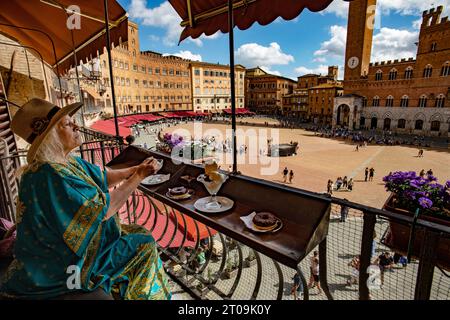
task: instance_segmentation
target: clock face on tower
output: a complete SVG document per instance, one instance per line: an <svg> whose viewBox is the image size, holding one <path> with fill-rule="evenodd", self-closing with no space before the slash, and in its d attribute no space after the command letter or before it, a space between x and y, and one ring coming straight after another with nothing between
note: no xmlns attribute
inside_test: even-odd
<svg viewBox="0 0 450 320"><path fill-rule="evenodd" d="M356 56L349 58L348 63L348 67L352 69L356 68L359 64L359 60L358 57L354 57Z"/></svg>

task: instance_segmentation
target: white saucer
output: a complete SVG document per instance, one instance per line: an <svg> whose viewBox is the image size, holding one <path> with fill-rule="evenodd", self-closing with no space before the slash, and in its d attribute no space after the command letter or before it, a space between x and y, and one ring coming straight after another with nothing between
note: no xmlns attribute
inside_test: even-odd
<svg viewBox="0 0 450 320"><path fill-rule="evenodd" d="M262 230L255 227L253 222L253 218L256 214L256 212L253 212L247 216L241 216L240 219L245 223L246 227L253 231L261 233L271 232L272 233L276 232L282 228L283 226L283 224L281 220L279 218L277 223L273 229L266 230Z"/></svg>
<svg viewBox="0 0 450 320"><path fill-rule="evenodd" d="M149 185L157 185L165 182L169 180L170 178L170 174L156 174L147 177L141 181L142 184Z"/></svg>
<svg viewBox="0 0 450 320"><path fill-rule="evenodd" d="M221 208L216 209L212 209L208 208L205 206L209 201L210 197L209 196L207 197L201 198L197 200L194 204L195 209L207 213L215 213L224 212L229 210L233 207L234 203L234 201L228 198L219 196L216 196L216 200L220 202L222 206L221 207Z"/></svg>

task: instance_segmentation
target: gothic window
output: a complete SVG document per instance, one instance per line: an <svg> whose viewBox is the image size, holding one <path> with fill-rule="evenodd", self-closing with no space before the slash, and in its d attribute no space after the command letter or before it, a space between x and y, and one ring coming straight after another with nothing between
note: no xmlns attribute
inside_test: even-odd
<svg viewBox="0 0 450 320"><path fill-rule="evenodd" d="M437 47L437 43L435 42L434 41L431 45L431 51L434 51L432 52L436 51Z"/></svg>
<svg viewBox="0 0 450 320"><path fill-rule="evenodd" d="M405 95L406 96L403 96L400 103L400 107L408 107L409 101L409 97Z"/></svg>
<svg viewBox="0 0 450 320"><path fill-rule="evenodd" d="M396 126L400 129L405 129L406 125L406 120L404 119L399 119L398 122L398 126Z"/></svg>
<svg viewBox="0 0 450 320"><path fill-rule="evenodd" d="M418 107L425 108L427 104L427 97L426 95L422 95L419 100L419 104Z"/></svg>
<svg viewBox="0 0 450 320"><path fill-rule="evenodd" d="M397 76L398 73L396 69L392 69L389 74L389 78L387 79L392 80L396 80Z"/></svg>
<svg viewBox="0 0 450 320"><path fill-rule="evenodd" d="M393 104L394 100L393 95L392 97L391 95L387 97L386 102L386 107L393 107Z"/></svg>
<svg viewBox="0 0 450 320"><path fill-rule="evenodd" d="M423 128L423 120L416 120L415 123L415 130L422 130Z"/></svg>
<svg viewBox="0 0 450 320"><path fill-rule="evenodd" d="M363 97L362 105L363 107L367 107L368 103L367 98L365 97Z"/></svg>
<svg viewBox="0 0 450 320"><path fill-rule="evenodd" d="M424 78L430 78L432 75L432 71L433 69L431 65L427 65L424 70L423 75Z"/></svg>
<svg viewBox="0 0 450 320"><path fill-rule="evenodd" d="M411 79L413 75L413 69L412 67L408 67L405 71L405 79Z"/></svg>
<svg viewBox="0 0 450 320"><path fill-rule="evenodd" d="M431 124L431 131L439 131L440 129L440 121L432 121Z"/></svg>
<svg viewBox="0 0 450 320"><path fill-rule="evenodd" d="M380 100L378 96L376 96L373 98L372 105L374 107L379 107Z"/></svg>
<svg viewBox="0 0 450 320"><path fill-rule="evenodd" d="M440 94L440 96L439 94L435 101L435 107L438 108L443 108L445 103L445 98L444 94Z"/></svg>
<svg viewBox="0 0 450 320"><path fill-rule="evenodd" d="M377 81L381 81L382 79L383 72L380 70L378 70L375 75L375 80Z"/></svg>
<svg viewBox="0 0 450 320"><path fill-rule="evenodd" d="M442 67L441 72L441 76L450 76L450 62L446 62Z"/></svg>

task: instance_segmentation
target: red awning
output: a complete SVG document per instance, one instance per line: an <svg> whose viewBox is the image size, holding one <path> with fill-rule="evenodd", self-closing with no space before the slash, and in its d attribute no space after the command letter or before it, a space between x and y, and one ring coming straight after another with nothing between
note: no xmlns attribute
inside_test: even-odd
<svg viewBox="0 0 450 320"><path fill-rule="evenodd" d="M106 45L105 25L103 1L81 0L5 0L0 2L0 32L26 46L32 47L42 55L43 60L54 68L59 64L59 72L62 73L74 65L73 50L75 50L78 61L87 61L103 53L103 49ZM128 28L126 12L116 0L108 0L108 10L110 26L111 43L118 45L120 40L125 43L128 38ZM80 14L67 13L65 9L74 8L79 7ZM69 29L67 25L68 21L73 22L73 28ZM55 47L55 54L52 47L52 40ZM74 43L71 42L73 33ZM16 26L12 27L4 24ZM24 27L19 29L17 26ZM36 54L33 50L29 51ZM79 25L77 20L79 16Z"/></svg>
<svg viewBox="0 0 450 320"><path fill-rule="evenodd" d="M91 125L91 129L115 136L116 134L114 120L112 119L108 119L110 120L100 120ZM123 137L125 137L132 134L130 129L123 126L119 125L119 135Z"/></svg>
<svg viewBox="0 0 450 320"><path fill-rule="evenodd" d="M241 30L248 29L255 21L262 25L267 25L279 17L281 17L286 20L291 20L296 17L306 8L314 12L324 10L333 0L233 0L234 16L234 24ZM181 25L184 29L180 37L180 42L188 37L197 38L203 34L211 35L220 30L223 34L228 32L228 0L168 0L182 19Z"/></svg>
<svg viewBox="0 0 450 320"><path fill-rule="evenodd" d="M182 117L174 112L167 112L165 113L161 113L159 114L165 118L180 118Z"/></svg>

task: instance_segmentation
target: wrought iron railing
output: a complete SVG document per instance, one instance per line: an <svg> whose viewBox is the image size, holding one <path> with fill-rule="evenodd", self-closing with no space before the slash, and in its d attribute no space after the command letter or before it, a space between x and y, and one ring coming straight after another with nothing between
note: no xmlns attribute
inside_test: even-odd
<svg viewBox="0 0 450 320"><path fill-rule="evenodd" d="M150 231L157 242L168 273L175 282L193 299L292 299L291 291L295 270L259 252L245 243L238 242L225 228L219 233L204 221L200 222L178 210L161 200L153 197L142 187L135 191L124 206L119 210L119 215L123 223L135 223L143 226ZM435 252L438 242L450 241L450 228L443 225L418 220L415 231L423 239L419 252L405 266L397 265L390 271L383 273L384 283L380 288L370 289L368 284L379 275L361 271L356 278L349 264L353 258L360 255L360 270L367 270L377 256L386 251L394 251L386 245L386 232L392 222L411 227L413 219L393 213L346 201L336 198L331 198L330 222L326 239L318 246L320 266L320 282L323 291L319 294L317 288L307 289L310 275L309 259L305 259L298 264L303 288L303 299L322 299L351 300L355 299L398 300L421 299L450 300L450 272L437 264ZM85 143L75 152L86 160L102 167L120 153L124 146L114 137L84 130ZM19 155L11 155L7 158L2 158L1 165L4 170L13 162L19 167ZM3 217L14 221L13 195ZM340 221L342 206L349 208L348 216L344 223ZM197 260L201 249L205 254L204 264ZM376 244L375 255L372 254L373 240ZM355 282L352 286L347 283L351 278Z"/></svg>
<svg viewBox="0 0 450 320"><path fill-rule="evenodd" d="M132 195L119 213L122 223L136 223L142 225L150 231L158 243L168 275L195 299L292 299L291 290L293 283L292 279L296 270L288 267L235 240L225 231L221 233L171 207L163 201L151 197L144 188L139 188ZM369 287L381 274L362 272L356 277L356 284L350 286L347 281L352 279L352 269L349 264L353 258L360 255L360 270L368 270L377 256L386 251L393 251L385 243L386 232L392 222L411 226L412 218L350 202L331 197L331 218L327 238L318 246L320 266L320 282L323 291L319 294L316 288L308 289L307 285L310 275L309 259L305 259L298 265L303 289L303 299L329 299L346 300L361 299L392 300L427 299L446 300L450 299L450 273L438 266L434 253L437 241L450 240L450 227L418 220L415 230L423 235L424 240L421 244L420 253L404 266L396 265L391 270L383 273L384 284L380 287ZM82 157L95 164L103 166L113 158L121 148L114 140L102 140L85 143L79 150ZM341 206L349 207L349 214L344 223L340 221ZM200 263L196 260L201 249L205 252L205 263ZM373 240L376 244L375 255L372 256Z"/></svg>

